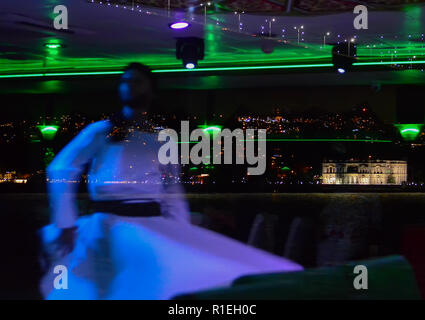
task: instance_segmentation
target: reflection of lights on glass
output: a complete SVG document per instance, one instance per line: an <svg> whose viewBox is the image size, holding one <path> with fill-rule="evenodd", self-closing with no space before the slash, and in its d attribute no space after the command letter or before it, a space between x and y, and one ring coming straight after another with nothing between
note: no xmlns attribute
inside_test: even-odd
<svg viewBox="0 0 425 320"><path fill-rule="evenodd" d="M204 128L203 130L207 132L212 132L221 131L221 128L220 127L212 126L210 127Z"/></svg>
<svg viewBox="0 0 425 320"><path fill-rule="evenodd" d="M227 71L254 70L292 69L303 68L317 68L334 67L330 62L325 64L298 64L257 66L227 67L217 67L199 68L192 71L206 72ZM0 79L17 78L40 77L75 77L80 76L103 75L118 75L124 73L120 70L118 71L100 71L96 72L92 71L88 72L54 72L22 74L0 74ZM357 62L352 65L356 66L369 66L390 65L394 65L395 61L377 61L373 62ZM177 69L158 69L151 71L154 73L174 73L189 72L193 70L179 68ZM425 60L410 60L408 61L397 61L397 65L424 64Z"/></svg>
<svg viewBox="0 0 425 320"><path fill-rule="evenodd" d="M188 63L185 65L186 69L194 69L196 67L194 63Z"/></svg>

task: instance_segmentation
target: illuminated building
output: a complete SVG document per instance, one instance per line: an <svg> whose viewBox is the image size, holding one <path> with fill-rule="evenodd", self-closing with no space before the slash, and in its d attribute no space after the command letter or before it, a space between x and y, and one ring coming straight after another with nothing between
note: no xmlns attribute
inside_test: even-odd
<svg viewBox="0 0 425 320"><path fill-rule="evenodd" d="M8 180L13 180L16 175L16 171L12 171L10 172L6 172L3 177L4 179L5 180L10 181Z"/></svg>
<svg viewBox="0 0 425 320"><path fill-rule="evenodd" d="M372 160L363 162L351 161L338 162L334 161L327 161L322 163L322 184L364 185L382 185L387 184L396 185L400 185L407 181L407 161L389 160Z"/></svg>
<svg viewBox="0 0 425 320"><path fill-rule="evenodd" d="M27 179L15 179L14 182L15 183L23 184L27 183Z"/></svg>

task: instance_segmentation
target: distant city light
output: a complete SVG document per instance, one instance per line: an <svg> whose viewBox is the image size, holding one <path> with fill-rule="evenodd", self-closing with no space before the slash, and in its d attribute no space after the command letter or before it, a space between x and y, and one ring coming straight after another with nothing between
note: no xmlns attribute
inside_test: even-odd
<svg viewBox="0 0 425 320"><path fill-rule="evenodd" d="M341 138L333 139L332 138L326 139L309 139L297 138L293 139L289 138L277 139L270 138L266 139L254 139L254 141L258 141L277 142L379 142L388 143L392 142L391 140L371 139L345 139ZM251 140L240 140L243 141L253 141Z"/></svg>
<svg viewBox="0 0 425 320"><path fill-rule="evenodd" d="M209 134L214 140L221 131L222 129L222 126L216 125L200 125L199 128L203 129L203 131Z"/></svg>

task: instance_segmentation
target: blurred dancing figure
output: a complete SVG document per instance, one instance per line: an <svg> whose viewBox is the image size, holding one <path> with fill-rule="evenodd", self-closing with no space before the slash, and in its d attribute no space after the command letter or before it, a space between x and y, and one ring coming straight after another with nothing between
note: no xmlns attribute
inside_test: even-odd
<svg viewBox="0 0 425 320"><path fill-rule="evenodd" d="M147 116L155 94L156 82L148 67L133 62L125 69L119 85L119 93L122 104L122 110L111 119L94 123L88 126L61 151L48 167L49 191L52 216L52 224L42 229L42 239L48 262L48 270L42 280L41 289L43 296L48 299L168 299L177 294L228 284L237 277L251 273L302 270L300 266L287 260L266 253L215 233L191 225L189 210L182 188L178 182L179 166L161 165L158 160L158 151L161 146ZM95 213L79 218L76 196L77 182L88 166L87 186ZM57 288L58 275L54 268L59 265L66 267L66 289Z"/></svg>

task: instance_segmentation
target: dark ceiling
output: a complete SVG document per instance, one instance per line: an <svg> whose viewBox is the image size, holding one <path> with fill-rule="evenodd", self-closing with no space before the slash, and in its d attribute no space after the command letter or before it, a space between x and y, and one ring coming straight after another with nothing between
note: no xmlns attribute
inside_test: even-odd
<svg viewBox="0 0 425 320"><path fill-rule="evenodd" d="M176 0L172 1L164 0L109 0L111 4L125 5L129 6L140 5L165 9L180 10L186 10L191 9L197 12L202 12L205 5L208 14L227 12L239 12L243 11L247 13L269 13L278 14L282 13L307 14L317 14L353 11L354 7L360 4L365 5L371 10L398 10L402 9L407 5L424 3L424 0L411 1L401 0L365 0L361 1L351 0L318 0L314 1L310 0L214 0ZM86 0L89 2L102 2L102 0Z"/></svg>

